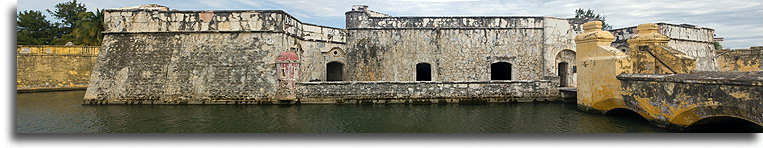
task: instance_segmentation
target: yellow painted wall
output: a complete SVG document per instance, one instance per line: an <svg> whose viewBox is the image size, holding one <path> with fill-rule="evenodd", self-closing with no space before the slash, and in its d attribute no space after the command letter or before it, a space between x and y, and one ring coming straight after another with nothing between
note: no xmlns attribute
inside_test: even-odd
<svg viewBox="0 0 763 148"><path fill-rule="evenodd" d="M577 50L576 59L576 64L578 67L577 104L582 109L592 111L606 111L615 108L619 108L623 107L622 98L620 94L620 81L615 77L619 74L630 71L631 64L626 54L610 46L614 38L611 33L601 30L602 26L602 22L598 21L594 21L583 24L585 32L575 37Z"/></svg>
<svg viewBox="0 0 763 148"><path fill-rule="evenodd" d="M18 90L60 89L63 88L82 88L87 87L90 77L91 72L94 66L96 58L98 54L99 47L95 46L46 46L42 45L34 46L23 46L17 46L16 60L17 78L16 84Z"/></svg>
<svg viewBox="0 0 763 148"><path fill-rule="evenodd" d="M717 62L719 66L721 71L763 71L763 47L753 47L749 49L724 50L719 50L716 52L717 58Z"/></svg>

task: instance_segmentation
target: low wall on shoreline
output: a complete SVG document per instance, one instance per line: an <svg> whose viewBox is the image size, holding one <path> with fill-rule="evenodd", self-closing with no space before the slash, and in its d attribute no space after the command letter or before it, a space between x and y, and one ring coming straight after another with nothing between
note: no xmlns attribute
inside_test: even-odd
<svg viewBox="0 0 763 148"><path fill-rule="evenodd" d="M417 104L440 103L470 103L507 102L557 101L561 100L561 95L553 81L543 80L511 80L509 81L455 81L451 82L433 81L410 81L388 82L308 82L298 83L297 90L297 97L301 103L334 103L338 104L347 103L357 103L361 104L370 103L408 103Z"/></svg>
<svg viewBox="0 0 763 148"><path fill-rule="evenodd" d="M22 45L17 47L16 58L16 86L17 92L30 92L45 91L68 90L83 90L87 87L96 58L98 54L99 47L95 46L67 46L45 45Z"/></svg>

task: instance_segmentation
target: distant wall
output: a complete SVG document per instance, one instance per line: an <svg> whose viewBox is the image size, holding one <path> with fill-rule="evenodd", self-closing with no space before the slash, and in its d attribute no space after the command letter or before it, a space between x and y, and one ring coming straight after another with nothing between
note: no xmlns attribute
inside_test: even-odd
<svg viewBox="0 0 763 148"><path fill-rule="evenodd" d="M757 47L752 47L749 49L724 50L718 50L716 53L718 57L717 61L721 71L763 71L763 47L759 46Z"/></svg>
<svg viewBox="0 0 763 148"><path fill-rule="evenodd" d="M558 101L560 98L560 94L556 87L557 83L546 80L516 80L514 81L466 81L444 82L409 81L387 82L308 82L298 83L297 96L302 103L461 103L482 102L520 102L543 101Z"/></svg>
<svg viewBox="0 0 763 148"><path fill-rule="evenodd" d="M671 39L668 43L668 46L679 51L683 52L687 55L693 57L697 60L697 70L704 71L718 71L719 69L716 61L715 60L715 48L713 39L714 35L714 30L709 28L700 27L689 25L681 25L662 23L656 23L659 27L659 33L669 37ZM626 40L637 33L636 26L632 27L609 30L615 37L615 41L611 45L611 46L627 53L628 44Z"/></svg>
<svg viewBox="0 0 763 148"><path fill-rule="evenodd" d="M17 46L16 59L16 66L17 90L22 91L50 90L57 89L81 89L86 88L100 48L96 46L43 46L23 45Z"/></svg>

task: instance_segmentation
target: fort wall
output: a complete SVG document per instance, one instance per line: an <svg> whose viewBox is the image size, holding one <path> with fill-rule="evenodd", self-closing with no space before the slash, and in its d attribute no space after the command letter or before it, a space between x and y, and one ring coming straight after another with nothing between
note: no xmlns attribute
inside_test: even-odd
<svg viewBox="0 0 763 148"><path fill-rule="evenodd" d="M394 103L467 103L479 103L498 102L502 103L521 102L544 101L559 101L561 98L554 82L546 80L515 80L513 81L457 81L449 82L435 81L425 82L421 81L393 82L386 81L382 82L309 82L299 83L297 90L301 93L297 96L302 103L356 103L360 104L369 103L377 103L381 104Z"/></svg>
<svg viewBox="0 0 763 148"><path fill-rule="evenodd" d="M26 91L66 90L67 89L84 89L87 85L98 54L98 47L88 46L55 46L45 45L33 46L30 45L26 46L17 46L16 59L16 89L21 92Z"/></svg>
<svg viewBox="0 0 763 148"><path fill-rule="evenodd" d="M558 58L570 64L567 69L571 75L567 75L570 84L575 85L574 68L574 43L572 39L577 32L567 19L548 17L517 16L507 17L394 17L387 15L373 16L373 11L362 8L347 12L347 32L352 35L348 36L347 55L347 62L350 66L348 80L359 81L415 81L416 71L415 66L420 63L427 63L432 65L432 81L483 81L490 80L492 72L490 68L492 63L505 62L511 64L511 80L542 80L545 76L558 75L557 64L557 58L565 50L564 58Z"/></svg>
<svg viewBox="0 0 763 148"><path fill-rule="evenodd" d="M717 56L717 61L721 71L763 71L763 47L758 46L756 47L752 47L749 49L722 50L719 50L716 52Z"/></svg>
<svg viewBox="0 0 763 148"><path fill-rule="evenodd" d="M302 23L282 11L171 11L151 9L106 9L105 14L106 29L102 47L85 98L86 102L97 103L104 103L122 100L134 100L138 102L183 102L220 99L233 100L265 100L274 99L278 84L276 76L275 59L279 53L288 51L297 53L301 58L302 72L297 77L299 81L307 81L311 79L322 79L325 64L329 59L325 53L332 49L340 48L344 45L345 32L339 29Z"/></svg>

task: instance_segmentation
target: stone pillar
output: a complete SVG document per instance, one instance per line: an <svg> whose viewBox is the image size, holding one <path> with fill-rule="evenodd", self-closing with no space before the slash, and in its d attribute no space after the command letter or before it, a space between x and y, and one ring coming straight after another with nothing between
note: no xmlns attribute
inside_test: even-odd
<svg viewBox="0 0 763 148"><path fill-rule="evenodd" d="M611 42L614 40L614 36L609 32L601 30L602 26L602 22L598 21L594 21L583 24L584 32L575 37L577 52L576 59L578 83L577 88L577 101L578 107L582 110L596 112L605 112L611 109L624 107L620 90L620 81L615 77L620 74L628 72L631 68L631 63L625 53L617 49L610 46Z"/></svg>
<svg viewBox="0 0 763 148"><path fill-rule="evenodd" d="M633 73L667 74L672 74L689 73L696 68L696 60L692 57L688 56L681 51L670 48L667 44L670 40L670 38L659 33L657 24L650 23L648 24L644 24L638 25L637 30L638 33L629 38L627 41L629 45L629 54L633 67Z"/></svg>

